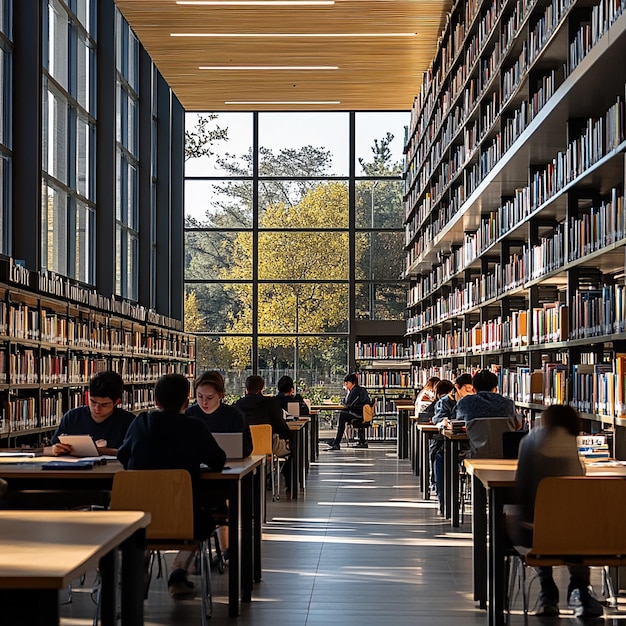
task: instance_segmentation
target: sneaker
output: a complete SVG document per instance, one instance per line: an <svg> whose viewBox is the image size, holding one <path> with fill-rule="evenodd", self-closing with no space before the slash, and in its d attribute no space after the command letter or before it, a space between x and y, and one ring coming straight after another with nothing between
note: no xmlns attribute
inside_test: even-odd
<svg viewBox="0 0 626 626"><path fill-rule="evenodd" d="M357 448L361 448L364 449L368 448L368 443L366 442L362 443L358 443L353 447Z"/></svg>
<svg viewBox="0 0 626 626"><path fill-rule="evenodd" d="M536 616L551 617L555 617L559 615L558 600L554 598L551 598L542 594L540 594L538 601L537 609L535 613Z"/></svg>
<svg viewBox="0 0 626 626"><path fill-rule="evenodd" d="M195 594L195 587L194 583L186 579L173 581L168 582L168 592L171 597L175 599L181 599L190 597Z"/></svg>
<svg viewBox="0 0 626 626"><path fill-rule="evenodd" d="M331 451L340 450L340 445L338 444L329 444L329 447L325 450L327 451Z"/></svg>
<svg viewBox="0 0 626 626"><path fill-rule="evenodd" d="M574 611L574 615L579 618L593 618L603 616L603 606L593 595L589 588L586 589L574 589L569 596L568 606Z"/></svg>

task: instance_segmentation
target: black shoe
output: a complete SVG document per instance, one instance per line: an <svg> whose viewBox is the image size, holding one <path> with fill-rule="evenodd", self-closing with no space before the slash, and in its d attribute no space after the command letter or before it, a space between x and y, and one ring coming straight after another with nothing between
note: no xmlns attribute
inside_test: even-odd
<svg viewBox="0 0 626 626"><path fill-rule="evenodd" d="M361 448L364 449L368 448L368 443L366 442L358 443L353 447L357 448Z"/></svg>
<svg viewBox="0 0 626 626"><path fill-rule="evenodd" d="M579 618L595 618L603 615L603 606L592 594L588 588L584 589L574 589L569 596L568 607L574 611L574 615Z"/></svg>
<svg viewBox="0 0 626 626"><path fill-rule="evenodd" d="M329 447L325 450L328 451L336 451L340 450L340 445L338 444L329 444Z"/></svg>
<svg viewBox="0 0 626 626"><path fill-rule="evenodd" d="M559 615L558 599L544 595L545 594L540 594L538 601L537 609L535 613L536 616L549 617L555 617Z"/></svg>

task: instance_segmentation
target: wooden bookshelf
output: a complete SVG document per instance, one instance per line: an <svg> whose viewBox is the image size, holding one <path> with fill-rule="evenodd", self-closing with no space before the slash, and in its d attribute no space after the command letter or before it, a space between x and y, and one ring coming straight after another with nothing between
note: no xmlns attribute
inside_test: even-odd
<svg viewBox="0 0 626 626"><path fill-rule="evenodd" d="M180 373L192 380L195 375L195 339L183 332L181 321L167 318L145 308L114 298L106 298L66 279L46 272L36 274L16 265L11 258L0 258L0 445L17 445L27 436L40 441L55 428L66 411L86 403L86 393L90 376L112 368L124 377L125 385L122 407L136 412L154 407L153 383L165 373Z"/></svg>
<svg viewBox="0 0 626 626"><path fill-rule="evenodd" d="M413 386L419 387L432 375L450 379L460 372L490 367L500 375L501 390L525 410L536 411L555 402L571 402L591 421L626 426L626 307L625 284L626 212L624 194L626 175L626 0L604 0L581 3L574 0L473 0L454 5L440 40L439 50L415 101L406 138L405 196L406 208L406 277L410 278L406 334Z"/></svg>

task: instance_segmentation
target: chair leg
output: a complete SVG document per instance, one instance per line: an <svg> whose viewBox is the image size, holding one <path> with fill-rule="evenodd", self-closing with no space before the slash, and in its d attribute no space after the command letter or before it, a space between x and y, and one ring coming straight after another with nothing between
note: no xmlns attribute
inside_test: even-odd
<svg viewBox="0 0 626 626"><path fill-rule="evenodd" d="M280 463L277 457L273 457L273 471L275 475L275 482L274 480L275 487L273 495L273 500L280 500Z"/></svg>
<svg viewBox="0 0 626 626"><path fill-rule="evenodd" d="M613 608L617 608L617 598L611 575L609 566L602 566L602 594L606 599L608 606Z"/></svg>
<svg viewBox="0 0 626 626"><path fill-rule="evenodd" d="M200 545L201 557L201 607L202 611L201 618L201 622L202 626L207 626L207 618L212 617L212 595L210 575L210 568L209 557L210 553L209 548L209 540L203 540Z"/></svg>

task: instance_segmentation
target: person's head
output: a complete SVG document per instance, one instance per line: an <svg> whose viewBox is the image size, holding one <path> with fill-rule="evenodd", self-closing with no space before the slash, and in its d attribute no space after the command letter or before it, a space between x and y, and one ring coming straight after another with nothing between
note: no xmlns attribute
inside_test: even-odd
<svg viewBox="0 0 626 626"><path fill-rule="evenodd" d="M495 373L485 369L476 373L472 379L472 383L476 392L497 392L498 386L498 379Z"/></svg>
<svg viewBox="0 0 626 626"><path fill-rule="evenodd" d="M347 374L344 378L344 387L350 391L354 386L358 385L358 378L356 374L354 373L349 373L351 374Z"/></svg>
<svg viewBox="0 0 626 626"><path fill-rule="evenodd" d="M113 371L107 371L94 375L89 382L89 408L93 419L99 422L103 421L112 415L116 407L121 403L122 399L124 382L121 376L117 373Z"/></svg>
<svg viewBox="0 0 626 626"><path fill-rule="evenodd" d="M249 395L257 395L262 394L264 387L264 379L260 376L256 375L252 375L247 377L245 385L246 389L246 393Z"/></svg>
<svg viewBox="0 0 626 626"><path fill-rule="evenodd" d="M581 429L580 417L576 410L570 406L558 404L550 406L541 413L541 426L548 429L553 429L557 427L563 427L571 436L577 436Z"/></svg>
<svg viewBox="0 0 626 626"><path fill-rule="evenodd" d="M203 412L208 414L212 413L219 408L221 401L224 397L225 391L224 379L220 373L216 371L207 371L197 378L195 382L195 394L197 403Z"/></svg>
<svg viewBox="0 0 626 626"><path fill-rule="evenodd" d="M455 393L458 399L474 393L474 388L472 384L472 378L470 374L466 373L458 376L454 381Z"/></svg>
<svg viewBox="0 0 626 626"><path fill-rule="evenodd" d="M439 377L433 376L428 379L425 384L423 388L424 391L429 392L434 392L437 386L441 379Z"/></svg>
<svg viewBox="0 0 626 626"><path fill-rule="evenodd" d="M286 395L290 395L295 393L294 381L291 377L287 376L283 376L278 380L277 384L277 388L278 392Z"/></svg>
<svg viewBox="0 0 626 626"><path fill-rule="evenodd" d="M180 374L166 374L157 380L154 391L156 405L163 410L179 413L184 411L187 406L189 398L189 382L187 378Z"/></svg>
<svg viewBox="0 0 626 626"><path fill-rule="evenodd" d="M455 389L454 383L448 380L441 380L436 384L435 391L435 395L437 399L441 398Z"/></svg>

